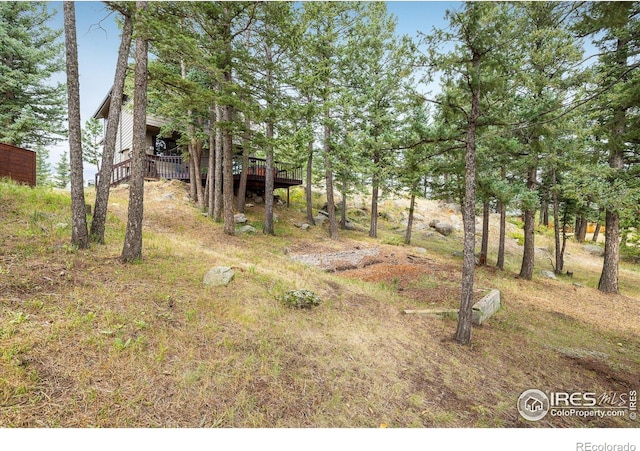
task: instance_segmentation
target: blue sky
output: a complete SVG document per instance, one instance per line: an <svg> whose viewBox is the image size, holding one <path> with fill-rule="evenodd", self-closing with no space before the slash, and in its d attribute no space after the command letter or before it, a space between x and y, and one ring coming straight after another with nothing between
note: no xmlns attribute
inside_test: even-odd
<svg viewBox="0 0 640 451"><path fill-rule="evenodd" d="M108 11L102 2L78 1L76 5L76 18L79 59L81 114L82 124L93 114L106 95L113 81L120 37L120 33L113 14ZM399 34L407 34L415 37L419 31L429 33L434 27L439 28L446 26L444 18L446 9L457 9L461 2L417 1L387 2L389 12L396 16L398 23L397 30ZM62 9L62 2L49 2L49 9L58 12L49 24L53 28L63 28ZM68 144L64 142L51 149L50 160L53 167ZM93 179L95 168L85 164L85 179ZM64 74L60 74L58 80L64 80Z"/></svg>

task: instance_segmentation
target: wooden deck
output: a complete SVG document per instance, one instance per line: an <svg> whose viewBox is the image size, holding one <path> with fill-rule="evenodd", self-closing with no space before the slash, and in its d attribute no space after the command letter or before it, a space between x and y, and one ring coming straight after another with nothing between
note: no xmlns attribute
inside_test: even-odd
<svg viewBox="0 0 640 451"><path fill-rule="evenodd" d="M163 156L147 155L144 165L146 179L163 179L170 180L175 179L187 182L190 181L189 164L183 161L182 156ZM287 188L302 184L302 167L295 167L289 164L274 161L273 167L274 175L274 188ZM247 172L247 186L259 192L263 191L266 178L266 160L260 158L250 157ZM131 160L129 159L114 165L111 180L112 186L129 181L131 169ZM242 169L242 160L241 156L235 156L233 162L234 186L238 187ZM203 157L201 164L201 178L203 185L206 181L208 168L208 157ZM96 186L98 182L98 174L96 174Z"/></svg>

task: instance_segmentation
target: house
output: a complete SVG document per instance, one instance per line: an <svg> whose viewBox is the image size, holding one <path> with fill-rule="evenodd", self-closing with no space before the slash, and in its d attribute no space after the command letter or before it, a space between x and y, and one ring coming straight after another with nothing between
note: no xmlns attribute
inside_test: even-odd
<svg viewBox="0 0 640 451"><path fill-rule="evenodd" d="M36 186L36 152L0 142L0 177L8 177L18 182L25 183L31 186Z"/></svg>
<svg viewBox="0 0 640 451"><path fill-rule="evenodd" d="M543 402L533 397L529 397L525 402L525 408L531 412L537 412L543 410L544 408Z"/></svg>
<svg viewBox="0 0 640 451"><path fill-rule="evenodd" d="M145 179L176 179L189 182L191 177L189 162L183 161L182 150L178 144L180 136L176 131L168 138L160 135L161 128L169 122L165 119L147 115ZM130 153L133 141L133 113L126 108L127 100L125 97L121 110L114 157L114 166L111 180L114 185L128 180L130 173ZM280 162L274 162L273 166L274 174L274 189L285 188L302 184L302 167ZM247 171L247 189L259 193L264 192L266 160L250 156ZM111 102L111 90L94 114L94 118L103 120L105 130ZM240 153L236 152L233 163L234 189L238 187L242 170L241 157L242 151L240 147ZM205 149L200 164L201 170L200 179L205 184L208 169L209 151Z"/></svg>

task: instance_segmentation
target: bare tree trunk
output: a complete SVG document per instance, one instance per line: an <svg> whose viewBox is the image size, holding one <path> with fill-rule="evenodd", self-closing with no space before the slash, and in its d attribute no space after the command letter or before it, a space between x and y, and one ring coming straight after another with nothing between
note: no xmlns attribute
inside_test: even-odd
<svg viewBox="0 0 640 451"><path fill-rule="evenodd" d="M124 86L126 74L128 57L131 44L133 28L133 21L130 15L124 13L124 20L121 41L118 53L116 68L112 90L104 141L101 168L96 189L96 199L90 233L92 241L103 244L104 240L107 210L118 127L121 113Z"/></svg>
<svg viewBox="0 0 640 451"><path fill-rule="evenodd" d="M129 194L128 218L124 244L121 258L122 262L133 262L142 258L142 230L144 187L144 166L146 143L146 119L147 85L148 42L143 36L136 38L135 65L135 80L133 122L133 139L131 180ZM147 8L147 1L139 1L135 4L139 11Z"/></svg>
<svg viewBox="0 0 640 451"><path fill-rule="evenodd" d="M471 340L472 322L473 291L475 267L475 210L476 192L475 188L476 172L476 132L477 124L480 113L480 89L476 85L472 92L471 109L468 121L465 148L465 197L462 211L464 234L464 243L461 288L461 298L458 323L455 338L458 343L469 344ZM472 62L473 70L477 72L480 66L480 56L474 52Z"/></svg>
<svg viewBox="0 0 640 451"><path fill-rule="evenodd" d="M88 247L89 239L86 216L84 189L80 105L78 59L76 31L75 3L71 1L65 1L63 5L64 11L64 19L68 105L70 172L72 223L72 244L82 249Z"/></svg>
<svg viewBox="0 0 640 451"><path fill-rule="evenodd" d="M273 144L272 142L274 134L273 129L273 122L269 119L266 124L266 136L268 143L267 145L265 171L265 191L264 195L265 203L265 214L263 232L264 234L275 235L273 222L274 212L274 197L273 193L274 189L273 158Z"/></svg>
<svg viewBox="0 0 640 451"><path fill-rule="evenodd" d="M223 131L223 173L222 177L223 183L223 205L224 233L231 235L235 235L234 207L233 204L233 158L232 135L230 129L226 128ZM223 109L224 117L223 119L226 124L230 124L232 120L232 106L228 105L224 105Z"/></svg>
<svg viewBox="0 0 640 451"><path fill-rule="evenodd" d="M373 157L374 172L372 178L372 190L371 213L370 224L369 237L377 238L378 205L379 191L380 180L377 171L380 160L380 154L375 150Z"/></svg>
<svg viewBox="0 0 640 451"><path fill-rule="evenodd" d="M559 212L559 204L558 195L555 189L556 183L556 173L555 168L552 173L553 197L553 215L554 229L555 251L555 272L559 274L562 270L563 265L560 245L560 235Z"/></svg>
<svg viewBox="0 0 640 451"><path fill-rule="evenodd" d="M585 218L581 216L577 218L576 219L576 223L575 238L579 243L583 243L585 241L588 222L587 222L586 218Z"/></svg>
<svg viewBox="0 0 640 451"><path fill-rule="evenodd" d="M194 167L193 151L192 150L193 143L188 144L189 166L189 177L190 197L192 202L197 203L197 196L196 179L195 175L196 170Z"/></svg>
<svg viewBox="0 0 640 451"><path fill-rule="evenodd" d="M498 208L500 216L499 241L497 261L496 267L501 270L504 270L504 266L506 227L506 205L502 202L498 202Z"/></svg>
<svg viewBox="0 0 640 451"><path fill-rule="evenodd" d="M312 173L313 151L313 141L311 140L308 145L309 154L307 158L306 173L306 208L307 222L312 225L314 224L313 214L312 195Z"/></svg>
<svg viewBox="0 0 640 451"><path fill-rule="evenodd" d="M619 291L618 282L620 243L620 232L619 216L617 211L606 210L604 262L598 286L599 290L606 293L612 293L617 294Z"/></svg>
<svg viewBox="0 0 640 451"><path fill-rule="evenodd" d="M522 261L519 277L526 280L531 280L533 275L533 271L535 263L535 218L536 208L528 209L523 212L524 226L524 245ZM527 188L532 191L535 190L537 182L537 168L535 164L528 169Z"/></svg>
<svg viewBox="0 0 640 451"><path fill-rule="evenodd" d="M479 259L479 266L486 266L487 264L488 251L489 229L489 223L490 205L489 201L483 201L483 228L481 242L481 249Z"/></svg>
<svg viewBox="0 0 640 451"><path fill-rule="evenodd" d="M545 226L545 227L549 227L549 205L547 201L546 201L542 203L540 212L541 220L541 224Z"/></svg>
<svg viewBox="0 0 640 451"><path fill-rule="evenodd" d="M216 222L222 221L223 203L222 183L223 175L223 144L222 131L221 127L217 126L215 132L215 162L214 185L214 210L213 217ZM219 123L223 120L223 113L221 105L216 105L216 122Z"/></svg>
<svg viewBox="0 0 640 451"><path fill-rule="evenodd" d="M346 203L347 199L346 192L347 190L346 183L343 183L341 202L340 228L342 229L346 229L347 216L346 213Z"/></svg>
<svg viewBox="0 0 640 451"><path fill-rule="evenodd" d="M198 207L203 211L205 207L205 199L203 187L202 183L201 168L201 161L203 150L203 141L193 138L192 141L192 153L191 158L193 162L193 170L194 174L192 178L195 179L196 200Z"/></svg>
<svg viewBox="0 0 640 451"><path fill-rule="evenodd" d="M247 183L249 162L250 146L250 121L245 114L244 125L245 129L243 133L242 161L242 165L237 196L237 211L240 213L244 213L245 209Z"/></svg>
<svg viewBox="0 0 640 451"><path fill-rule="evenodd" d="M408 245L411 243L411 239L413 223L414 220L415 202L416 197L415 192L417 189L417 181L412 183L412 192L410 200L410 204L408 217L407 224L407 229L405 234L404 243Z"/></svg>
<svg viewBox="0 0 640 451"><path fill-rule="evenodd" d="M592 239L592 242L597 242L599 235L599 234L601 227L601 223L598 221L596 224L594 232Z"/></svg>
<svg viewBox="0 0 640 451"><path fill-rule="evenodd" d="M208 216L213 218L215 195L214 185L215 157L215 148L216 144L215 133L215 123L216 121L215 108L212 104L209 109L210 117L209 144L209 152L208 165L207 182L208 204Z"/></svg>
<svg viewBox="0 0 640 451"><path fill-rule="evenodd" d="M327 209L329 221L329 230L331 239L339 239L336 217L333 182L333 175L331 159L331 146L330 142L331 134L331 130L328 124L324 124L324 144L325 166L325 173L327 197ZM328 111L326 111L326 118L328 121Z"/></svg>

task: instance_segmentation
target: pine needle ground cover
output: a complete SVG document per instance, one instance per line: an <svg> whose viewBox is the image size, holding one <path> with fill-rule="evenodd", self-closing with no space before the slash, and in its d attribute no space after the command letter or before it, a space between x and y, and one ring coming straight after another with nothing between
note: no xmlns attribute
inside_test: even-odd
<svg viewBox="0 0 640 451"><path fill-rule="evenodd" d="M346 427L590 427L638 427L628 418L547 417L535 423L522 419L516 408L517 397L526 389L569 391L626 392L640 387L640 325L640 274L637 266L621 265L622 296L606 296L596 290L601 261L570 242L568 261L575 277L527 282L514 278L521 249L515 241L508 246L507 271L479 268L475 286L502 290L503 308L480 327L474 327L471 346L460 346L452 340L457 320L451 316L403 315L402 310L456 306L461 263L459 235L441 239L415 234L414 246L393 245L402 235L396 220L381 220L380 240L369 239L363 231L341 231L340 241L329 241L326 229L317 226L304 231L293 224L304 221L303 205L277 208L276 238L258 234L229 236L188 202L186 188L178 183L159 182L146 184L143 261L127 265L119 262L126 218L128 191L124 186L112 191L105 244L79 251L70 246L70 200L67 192L0 183L0 427ZM380 260L354 270L326 272L291 260L290 253L303 248L320 252L378 246ZM286 292L305 289L317 294L322 302L309 309L290 309L279 300ZM212 266L230 266L237 275L227 287L204 287L201 276ZM264 212L256 205L245 213L252 224L259 227ZM537 269L548 269L548 259L542 255L536 262ZM403 209L394 204L382 204L392 216ZM543 248L549 238L541 233L538 241Z"/></svg>

